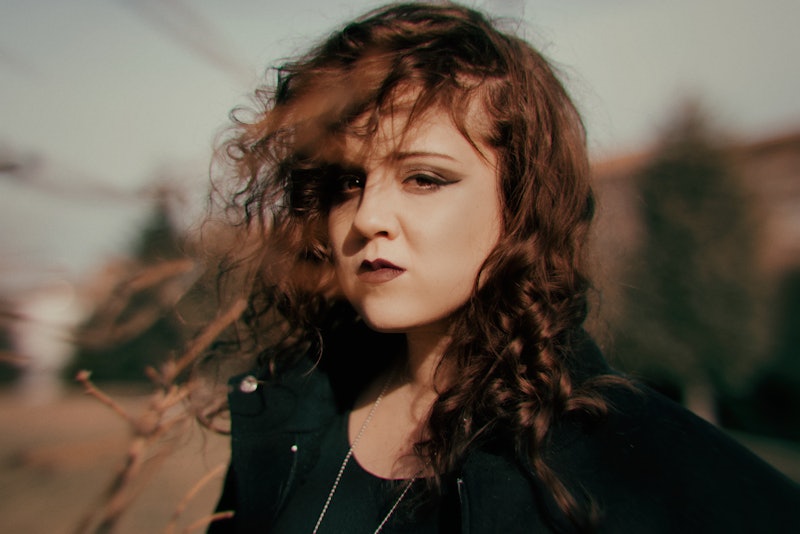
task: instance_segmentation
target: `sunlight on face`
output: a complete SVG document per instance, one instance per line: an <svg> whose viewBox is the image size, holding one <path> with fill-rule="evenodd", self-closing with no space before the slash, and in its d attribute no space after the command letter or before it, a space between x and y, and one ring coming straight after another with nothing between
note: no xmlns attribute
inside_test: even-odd
<svg viewBox="0 0 800 534"><path fill-rule="evenodd" d="M481 153L460 133L446 112L434 110L427 113L406 130L404 118L396 114L383 120L369 144L353 138L346 139L343 167L349 170L340 173L337 199L330 211L328 226L338 282L345 296L373 329L385 332L409 332L422 329L446 329L450 315L464 304L472 292L479 269L499 238L501 226L501 210L495 152L488 147L480 146Z"/></svg>

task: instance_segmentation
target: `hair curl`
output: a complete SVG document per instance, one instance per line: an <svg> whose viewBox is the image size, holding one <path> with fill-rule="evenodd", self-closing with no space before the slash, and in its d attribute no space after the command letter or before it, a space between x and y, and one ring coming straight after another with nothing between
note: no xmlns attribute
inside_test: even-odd
<svg viewBox="0 0 800 534"><path fill-rule="evenodd" d="M322 363L350 336L348 351L397 346L397 337L368 333L336 289L324 230L329 201L325 174L316 162L336 155L343 133L369 136L401 91L412 89L415 96L411 118L436 106L449 112L455 124L470 142L478 138L497 152L504 223L500 240L485 262L470 300L454 315L452 340L443 357L460 378L440 394L430 413L427 439L415 447L439 475L455 471L471 444L489 434L505 433L549 488L562 510L579 527L591 523L591 510L583 509L544 461L542 452L550 427L561 416L572 411L604 412L606 403L590 384L577 383L569 370L572 336L586 318L588 281L584 261L584 249L593 209L583 126L579 115L550 63L524 40L499 30L480 13L455 4L396 4L371 12L344 27L303 56L278 68L274 82L256 90L256 109L233 111L234 126L219 155L232 171L216 190L243 240L225 259L222 281L234 280L250 303L237 339L237 350L254 353L273 374L302 354L326 351ZM491 125L476 130L467 119L475 101ZM352 334L367 348L353 347Z"/></svg>

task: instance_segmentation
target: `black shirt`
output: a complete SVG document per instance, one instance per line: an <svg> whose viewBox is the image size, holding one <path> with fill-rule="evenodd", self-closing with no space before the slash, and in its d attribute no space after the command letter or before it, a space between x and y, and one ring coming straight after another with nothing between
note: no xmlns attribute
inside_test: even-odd
<svg viewBox="0 0 800 534"><path fill-rule="evenodd" d="M378 477L364 470L353 455L347 465L319 529L319 534L347 532L352 534L373 533L387 515L408 484L412 486L392 513L381 531L388 534L419 533L438 533L438 506L432 505L419 506L419 498L425 486L425 480L389 480ZM334 418L322 435L319 459L314 468L298 480L276 521L272 532L279 534L308 534L312 532L349 448L348 427L349 412Z"/></svg>

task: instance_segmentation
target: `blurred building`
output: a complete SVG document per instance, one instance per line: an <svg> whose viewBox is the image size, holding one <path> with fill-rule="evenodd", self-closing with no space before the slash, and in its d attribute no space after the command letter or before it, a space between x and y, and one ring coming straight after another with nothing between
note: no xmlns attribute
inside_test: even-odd
<svg viewBox="0 0 800 534"><path fill-rule="evenodd" d="M726 149L726 154L749 197L759 226L758 264L776 286L783 277L800 268L800 130L750 141L731 143ZM598 202L598 209L594 235L594 246L600 267L597 277L599 285L608 303L614 303L620 294L624 271L642 237L642 229L640 221L641 203L635 182L636 175L652 161L653 151L643 151L595 163L593 167L593 179ZM612 305L604 311L613 314Z"/></svg>
<svg viewBox="0 0 800 534"><path fill-rule="evenodd" d="M790 271L800 268L800 131L731 147L731 152L741 174L745 186L752 194L763 228L763 235L760 251L761 266L774 276L781 276Z"/></svg>

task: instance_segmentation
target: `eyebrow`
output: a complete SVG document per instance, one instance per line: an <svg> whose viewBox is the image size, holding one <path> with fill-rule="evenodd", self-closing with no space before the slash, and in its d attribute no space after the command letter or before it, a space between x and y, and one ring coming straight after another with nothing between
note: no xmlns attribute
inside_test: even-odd
<svg viewBox="0 0 800 534"><path fill-rule="evenodd" d="M420 150L418 151L396 151L387 155L386 158L392 161L401 161L416 158L436 158L456 162L459 160L447 154L438 152ZM343 161L334 163L328 163L328 165L336 167L346 170L354 170L361 169L361 165L357 162L345 158Z"/></svg>
<svg viewBox="0 0 800 534"><path fill-rule="evenodd" d="M456 161L456 159L451 156L447 154L437 152L423 151L401 151L399 152L395 152L390 155L391 159L396 160L401 160L410 159L418 157L431 157L450 160L451 161Z"/></svg>

